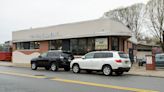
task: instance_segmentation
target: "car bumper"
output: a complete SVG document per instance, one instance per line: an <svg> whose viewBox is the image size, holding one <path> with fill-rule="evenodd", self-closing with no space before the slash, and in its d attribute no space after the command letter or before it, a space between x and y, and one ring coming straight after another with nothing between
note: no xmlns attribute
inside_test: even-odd
<svg viewBox="0 0 164 92"><path fill-rule="evenodd" d="M70 62L62 62L59 67L70 67Z"/></svg>
<svg viewBox="0 0 164 92"><path fill-rule="evenodd" d="M130 67L125 67L127 68L123 67L120 67L117 69L112 70L115 72L119 71L124 72L128 72L130 69Z"/></svg>

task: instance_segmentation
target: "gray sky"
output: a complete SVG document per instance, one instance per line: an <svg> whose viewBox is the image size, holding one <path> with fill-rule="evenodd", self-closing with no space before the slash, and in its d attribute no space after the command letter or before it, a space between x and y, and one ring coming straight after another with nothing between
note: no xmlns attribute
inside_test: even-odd
<svg viewBox="0 0 164 92"><path fill-rule="evenodd" d="M104 13L108 11L119 7L123 7L131 5L137 3L145 3L149 0L0 0L0 43L4 43L3 42L8 40L12 40L12 31L16 31L19 30L39 27L61 24L65 23L81 21L95 19L100 18Z"/></svg>

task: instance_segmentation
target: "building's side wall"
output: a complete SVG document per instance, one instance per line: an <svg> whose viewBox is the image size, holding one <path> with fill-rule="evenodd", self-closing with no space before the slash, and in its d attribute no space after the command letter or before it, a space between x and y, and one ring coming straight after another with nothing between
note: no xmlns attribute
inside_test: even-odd
<svg viewBox="0 0 164 92"><path fill-rule="evenodd" d="M29 50L16 50L16 44L13 44L13 51L12 56L13 54L12 61L14 63L24 63L29 64L32 58L38 57L40 54L41 53L48 51L48 41L41 41L40 44L40 48L39 49Z"/></svg>
<svg viewBox="0 0 164 92"><path fill-rule="evenodd" d="M49 47L49 45L48 41L41 41L40 44L40 50L39 48L40 53L42 53L48 51Z"/></svg>
<svg viewBox="0 0 164 92"><path fill-rule="evenodd" d="M146 55L152 55L152 46L145 45L139 44L137 46L137 59L142 59L146 57Z"/></svg>
<svg viewBox="0 0 164 92"><path fill-rule="evenodd" d="M128 41L127 42L128 46L127 44L127 49L130 48L132 48L132 43Z"/></svg>
<svg viewBox="0 0 164 92"><path fill-rule="evenodd" d="M142 59L146 57L146 55L152 55L152 51L137 51L137 59Z"/></svg>
<svg viewBox="0 0 164 92"><path fill-rule="evenodd" d="M124 39L120 37L119 40L119 49L120 51L124 51Z"/></svg>
<svg viewBox="0 0 164 92"><path fill-rule="evenodd" d="M133 43L129 42L128 40L124 40L124 52L128 54L129 54L129 48L133 48L133 50L133 55L136 56L137 56L137 50L135 49L133 47Z"/></svg>
<svg viewBox="0 0 164 92"><path fill-rule="evenodd" d="M128 53L129 49L128 51L129 47L128 42L127 40L124 40L124 52L128 54Z"/></svg>

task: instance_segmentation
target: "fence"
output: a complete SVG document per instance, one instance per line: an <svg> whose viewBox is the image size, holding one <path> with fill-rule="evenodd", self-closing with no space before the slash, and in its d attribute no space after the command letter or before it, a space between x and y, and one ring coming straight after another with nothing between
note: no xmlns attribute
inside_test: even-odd
<svg viewBox="0 0 164 92"><path fill-rule="evenodd" d="M11 61L12 57L12 52L0 52L0 60L3 61Z"/></svg>

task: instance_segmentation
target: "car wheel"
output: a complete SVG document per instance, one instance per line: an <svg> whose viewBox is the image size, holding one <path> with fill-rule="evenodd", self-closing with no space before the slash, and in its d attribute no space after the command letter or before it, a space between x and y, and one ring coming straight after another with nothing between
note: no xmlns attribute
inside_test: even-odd
<svg viewBox="0 0 164 92"><path fill-rule="evenodd" d="M52 63L51 66L51 70L54 71L58 71L58 67L57 63Z"/></svg>
<svg viewBox="0 0 164 92"><path fill-rule="evenodd" d="M31 64L31 68L32 70L36 70L37 68L37 66L35 62L32 62Z"/></svg>
<svg viewBox="0 0 164 92"><path fill-rule="evenodd" d="M112 75L112 69L109 65L105 65L102 70L104 75L107 76Z"/></svg>
<svg viewBox="0 0 164 92"><path fill-rule="evenodd" d="M116 76L117 74L118 76L123 74L123 72L121 71L117 72L115 72Z"/></svg>
<svg viewBox="0 0 164 92"><path fill-rule="evenodd" d="M90 70L86 70L86 72L90 74L91 73L93 72Z"/></svg>
<svg viewBox="0 0 164 92"><path fill-rule="evenodd" d="M49 70L51 68L49 67L45 67L45 70Z"/></svg>
<svg viewBox="0 0 164 92"><path fill-rule="evenodd" d="M70 71L70 68L69 67L65 67L64 70L66 71Z"/></svg>
<svg viewBox="0 0 164 92"><path fill-rule="evenodd" d="M80 68L78 64L74 64L72 68L72 71L75 73L80 73Z"/></svg>

